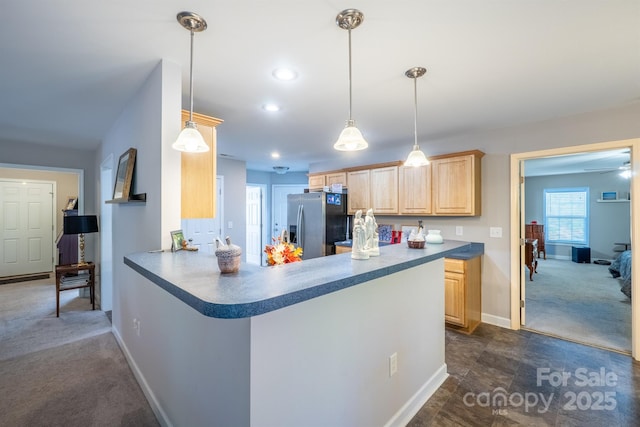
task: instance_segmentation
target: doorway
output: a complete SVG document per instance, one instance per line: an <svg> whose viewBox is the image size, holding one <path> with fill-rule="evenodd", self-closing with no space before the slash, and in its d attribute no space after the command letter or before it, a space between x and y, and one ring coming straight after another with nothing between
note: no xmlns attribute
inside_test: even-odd
<svg viewBox="0 0 640 427"><path fill-rule="evenodd" d="M599 151L622 149L629 148L631 172L637 172L631 178L629 206L631 212L638 209L640 205L634 196L634 192L640 193L637 189L640 183L640 179L637 174L639 167L637 153L634 158L634 152L639 153L640 139L628 140L571 147L516 154L511 154L511 192L512 196L511 215L511 239L511 327L516 330L526 326L527 292L527 286L535 282L535 272L532 283L529 279L528 270L521 260L525 259L524 231L526 207L525 200L524 178L522 179L525 161L547 157L562 156ZM631 301L631 352L633 357L638 359L638 343L640 332L638 310L639 304L637 299ZM640 236L639 224L632 214L630 220L631 226L630 241L637 241ZM632 288L638 289L637 272L632 270ZM640 261L640 256L632 251L633 265ZM549 249L548 242L545 242L547 252Z"/></svg>
<svg viewBox="0 0 640 427"><path fill-rule="evenodd" d="M610 265L621 252L615 252L618 248L617 242L628 242L630 238L629 182L623 165L628 162L630 154L628 148L533 159L524 161L525 236L529 251L533 250L532 243L537 243L537 269L525 282L526 317L520 318L523 328L585 344L627 353L631 352L631 301L622 291L621 282L609 272L606 263ZM601 200L602 194L608 194L613 188L620 197L613 200Z"/></svg>
<svg viewBox="0 0 640 427"><path fill-rule="evenodd" d="M257 265L266 265L266 259L263 250L264 245L267 244L266 230L264 224L266 185L258 184L247 184L246 199L246 222L247 226L246 235L246 262Z"/></svg>

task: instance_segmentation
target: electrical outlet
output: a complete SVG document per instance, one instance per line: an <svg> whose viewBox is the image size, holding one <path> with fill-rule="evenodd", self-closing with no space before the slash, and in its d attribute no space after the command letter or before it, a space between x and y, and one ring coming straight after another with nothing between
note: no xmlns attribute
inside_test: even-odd
<svg viewBox="0 0 640 427"><path fill-rule="evenodd" d="M490 227L490 237L497 238L501 238L502 236L502 228L500 227Z"/></svg>
<svg viewBox="0 0 640 427"><path fill-rule="evenodd" d="M389 356L389 375L390 377L397 373L398 367L397 352Z"/></svg>
<svg viewBox="0 0 640 427"><path fill-rule="evenodd" d="M233 223L232 221L228 221L228 229L232 229L233 227Z"/></svg>
<svg viewBox="0 0 640 427"><path fill-rule="evenodd" d="M462 236L463 234L463 226L456 226L456 227L455 231L457 236Z"/></svg>
<svg viewBox="0 0 640 427"><path fill-rule="evenodd" d="M136 318L134 318L133 321L133 328L135 331L137 336L140 336L140 320Z"/></svg>

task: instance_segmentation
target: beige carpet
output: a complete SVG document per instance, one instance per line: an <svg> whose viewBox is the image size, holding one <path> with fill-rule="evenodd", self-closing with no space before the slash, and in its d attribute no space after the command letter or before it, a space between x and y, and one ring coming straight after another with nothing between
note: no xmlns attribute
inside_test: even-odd
<svg viewBox="0 0 640 427"><path fill-rule="evenodd" d="M111 325L105 313L98 310L92 311L89 298L80 298L77 289L60 292L60 317L56 318L55 279L46 279L37 281L8 284L0 286L0 360L2 360L32 352L61 345L111 331Z"/></svg>
<svg viewBox="0 0 640 427"><path fill-rule="evenodd" d="M111 325L105 313L99 310L92 311L89 299L79 297L77 289L61 292L61 311L59 319L55 314L55 286L50 280L0 285L0 426L22 427L43 426L159 426L151 409L111 331Z"/></svg>
<svg viewBox="0 0 640 427"><path fill-rule="evenodd" d="M553 259L540 259L538 265L538 273L534 274L533 281L529 281L527 269L526 296L526 328L584 343L626 352L631 352L631 302L620 290L619 280L611 277L607 265L585 264Z"/></svg>

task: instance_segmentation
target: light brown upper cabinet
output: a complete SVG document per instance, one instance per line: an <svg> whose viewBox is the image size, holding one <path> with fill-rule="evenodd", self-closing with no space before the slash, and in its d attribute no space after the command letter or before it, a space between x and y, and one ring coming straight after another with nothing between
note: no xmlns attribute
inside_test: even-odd
<svg viewBox="0 0 640 427"><path fill-rule="evenodd" d="M398 166L391 166L387 167L370 169L371 208L374 214L398 214ZM351 194L351 187L349 194Z"/></svg>
<svg viewBox="0 0 640 427"><path fill-rule="evenodd" d="M346 183L343 187L348 187L348 214L354 214L358 210L365 212L371 207L376 215L477 216L481 215L481 159L485 154L477 150L461 152L429 157L430 164L422 167L405 167L398 161L346 168L340 171L333 171L309 175L309 190L320 190L324 187L339 182L346 173Z"/></svg>
<svg viewBox="0 0 640 427"><path fill-rule="evenodd" d="M319 175L309 175L308 184L309 190L314 191L322 191L323 188L325 184L325 177L324 173Z"/></svg>
<svg viewBox="0 0 640 427"><path fill-rule="evenodd" d="M193 112L193 120L197 125L199 131L210 148L209 152L201 153L181 153L181 218L185 219L198 218L215 218L216 208L216 127L222 120ZM189 111L182 110L182 123L189 119Z"/></svg>
<svg viewBox="0 0 640 427"><path fill-rule="evenodd" d="M460 216L481 216L481 171L480 162L484 153L474 150L453 155L437 156L430 159L432 171L433 214L437 215Z"/></svg>
<svg viewBox="0 0 640 427"><path fill-rule="evenodd" d="M349 188L347 200L348 208L348 214L354 214L358 210L362 210L364 214L370 207L370 172L369 168L364 170L353 171L347 173L347 181Z"/></svg>
<svg viewBox="0 0 640 427"><path fill-rule="evenodd" d="M399 169L399 213L406 215L427 215L432 213L431 178L431 169L430 165L416 167L409 167L401 166Z"/></svg>
<svg viewBox="0 0 640 427"><path fill-rule="evenodd" d="M324 186L330 187L334 184L341 184L343 188L347 188L347 173L343 171L342 172L338 171L339 172L329 172L322 174L317 174L309 175L309 180L308 186L310 191L322 191Z"/></svg>
<svg viewBox="0 0 640 427"><path fill-rule="evenodd" d="M345 189L347 186L347 176L346 172L335 172L333 173L327 173L325 176L325 185L330 187L335 184L341 184Z"/></svg>

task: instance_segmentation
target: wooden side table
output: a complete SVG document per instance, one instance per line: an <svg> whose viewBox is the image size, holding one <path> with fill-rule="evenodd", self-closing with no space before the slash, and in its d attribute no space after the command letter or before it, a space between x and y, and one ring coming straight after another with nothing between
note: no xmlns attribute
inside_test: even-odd
<svg viewBox="0 0 640 427"><path fill-rule="evenodd" d="M95 310L95 265L92 261L86 264L78 264L56 265L55 269L56 273L56 316L59 317L60 292L73 289L86 288L88 287L90 291L90 301L92 305L92 309ZM85 271L89 274L80 274Z"/></svg>

